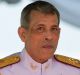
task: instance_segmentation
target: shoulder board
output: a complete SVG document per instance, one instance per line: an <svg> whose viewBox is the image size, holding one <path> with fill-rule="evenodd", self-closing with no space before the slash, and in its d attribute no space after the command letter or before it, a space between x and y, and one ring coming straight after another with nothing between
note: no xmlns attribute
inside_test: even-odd
<svg viewBox="0 0 80 75"><path fill-rule="evenodd" d="M80 68L80 60L69 57L61 55L55 54L55 58L59 61L64 63L67 64L71 65L75 67Z"/></svg>
<svg viewBox="0 0 80 75"><path fill-rule="evenodd" d="M14 64L20 61L20 56L18 55L12 55L7 57L6 57L2 59L0 59L0 68L6 67L6 66Z"/></svg>

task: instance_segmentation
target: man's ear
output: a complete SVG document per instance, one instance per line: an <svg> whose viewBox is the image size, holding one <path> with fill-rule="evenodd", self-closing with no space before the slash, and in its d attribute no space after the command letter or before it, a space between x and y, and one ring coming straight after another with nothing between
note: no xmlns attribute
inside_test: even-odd
<svg viewBox="0 0 80 75"><path fill-rule="evenodd" d="M27 30L25 28L21 27L19 27L18 30L18 34L20 38L23 42L25 42L27 37Z"/></svg>

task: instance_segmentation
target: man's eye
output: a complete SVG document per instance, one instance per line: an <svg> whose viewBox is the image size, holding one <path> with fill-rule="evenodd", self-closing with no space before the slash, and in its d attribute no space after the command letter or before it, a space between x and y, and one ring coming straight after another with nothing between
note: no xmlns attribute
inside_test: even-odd
<svg viewBox="0 0 80 75"><path fill-rule="evenodd" d="M51 31L56 31L54 32L61 30L58 28L52 28Z"/></svg>
<svg viewBox="0 0 80 75"><path fill-rule="evenodd" d="M36 29L39 33L40 32L44 31L44 28L42 27L40 27Z"/></svg>

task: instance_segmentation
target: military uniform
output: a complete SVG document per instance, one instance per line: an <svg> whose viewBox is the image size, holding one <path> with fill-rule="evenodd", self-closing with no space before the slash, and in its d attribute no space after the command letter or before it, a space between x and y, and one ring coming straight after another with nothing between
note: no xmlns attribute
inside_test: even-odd
<svg viewBox="0 0 80 75"><path fill-rule="evenodd" d="M12 55L6 58L0 60L0 75L80 75L80 61L78 60L63 56L59 55L55 55L55 59L54 57L50 59L46 62L43 64L37 62L32 59L26 51L24 48L23 51L20 53ZM71 65L68 65L69 64ZM74 66L71 66L72 65Z"/></svg>

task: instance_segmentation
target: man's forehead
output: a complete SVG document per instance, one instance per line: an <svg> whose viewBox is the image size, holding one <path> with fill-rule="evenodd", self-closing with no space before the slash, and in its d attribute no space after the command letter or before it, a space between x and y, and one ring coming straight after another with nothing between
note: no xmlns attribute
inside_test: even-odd
<svg viewBox="0 0 80 75"><path fill-rule="evenodd" d="M54 14L47 14L47 15L43 13L35 11L33 12L32 13L30 19L30 25L33 25L30 27L35 26L47 26L45 25L49 26L48 25L56 27L60 26L58 24L58 19L56 14L52 15Z"/></svg>
<svg viewBox="0 0 80 75"><path fill-rule="evenodd" d="M56 13L52 14L53 13L46 13L38 11L33 10L30 14L32 16L37 16L42 15L47 16L52 15L50 16L57 15Z"/></svg>

